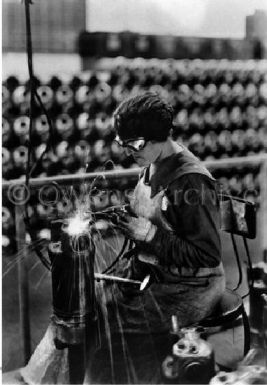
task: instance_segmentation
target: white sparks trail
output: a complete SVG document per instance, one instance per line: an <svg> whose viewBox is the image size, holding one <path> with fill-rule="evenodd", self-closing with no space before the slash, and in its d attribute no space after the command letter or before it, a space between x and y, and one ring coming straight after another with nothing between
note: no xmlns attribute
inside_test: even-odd
<svg viewBox="0 0 267 385"><path fill-rule="evenodd" d="M44 279L45 278L50 274L50 271L46 269L45 271L35 286L34 289L37 290L40 286Z"/></svg>
<svg viewBox="0 0 267 385"><path fill-rule="evenodd" d="M17 257L15 262L8 268L7 269L2 275L2 280L12 269L13 268L14 268L18 262L24 258L24 257L25 256L21 255Z"/></svg>
<svg viewBox="0 0 267 385"><path fill-rule="evenodd" d="M101 308L103 318L104 322L105 333L107 340L110 358L111 370L111 375L112 383L115 383L114 362L113 354L112 350L112 346L111 331L109 323L108 315L107 302L107 294L105 288L105 283L104 281L100 281L96 287L96 295ZM97 271L101 269L101 266L99 265L99 261L96 257L95 261L96 265L96 269ZM101 342L100 340L100 344L101 346Z"/></svg>
<svg viewBox="0 0 267 385"><path fill-rule="evenodd" d="M4 261L5 266L4 266L6 270L4 271L2 275L2 279L17 265L20 260L24 259L24 252L27 251L31 251L33 246L37 245L39 246L44 243L47 241L45 241L40 239L38 240L37 240L28 245L26 245L18 252L13 256L11 256L12 260L5 263Z"/></svg>
<svg viewBox="0 0 267 385"><path fill-rule="evenodd" d="M29 273L31 273L37 266L41 265L41 261L38 259L32 267L30 268Z"/></svg>

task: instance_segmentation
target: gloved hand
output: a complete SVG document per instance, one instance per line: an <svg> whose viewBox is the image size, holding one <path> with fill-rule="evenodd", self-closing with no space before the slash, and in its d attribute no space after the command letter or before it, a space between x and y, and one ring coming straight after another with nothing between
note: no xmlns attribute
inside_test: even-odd
<svg viewBox="0 0 267 385"><path fill-rule="evenodd" d="M117 216L117 218L115 226L122 231L125 236L136 241L141 241L148 242L152 240L155 234L157 227L149 220L145 218L141 217L134 217L126 214Z"/></svg>

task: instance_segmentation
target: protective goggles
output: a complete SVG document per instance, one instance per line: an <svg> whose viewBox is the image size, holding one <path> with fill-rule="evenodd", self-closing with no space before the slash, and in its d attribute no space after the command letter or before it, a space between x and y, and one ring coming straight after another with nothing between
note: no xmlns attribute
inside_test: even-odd
<svg viewBox="0 0 267 385"><path fill-rule="evenodd" d="M143 138L139 138L129 139L125 141L121 140L118 135L117 135L114 140L121 146L129 149L136 152L139 151L144 148L146 144L146 140Z"/></svg>

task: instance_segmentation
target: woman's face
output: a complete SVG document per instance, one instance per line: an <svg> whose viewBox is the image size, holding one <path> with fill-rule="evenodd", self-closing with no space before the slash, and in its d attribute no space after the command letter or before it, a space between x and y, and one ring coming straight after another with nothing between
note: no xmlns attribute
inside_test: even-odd
<svg viewBox="0 0 267 385"><path fill-rule="evenodd" d="M157 161L160 156L162 148L162 144L160 142L148 141L143 148L137 151L132 150L129 148L126 149L126 153L129 155L132 155L136 162L140 167L148 166L151 163L153 163Z"/></svg>

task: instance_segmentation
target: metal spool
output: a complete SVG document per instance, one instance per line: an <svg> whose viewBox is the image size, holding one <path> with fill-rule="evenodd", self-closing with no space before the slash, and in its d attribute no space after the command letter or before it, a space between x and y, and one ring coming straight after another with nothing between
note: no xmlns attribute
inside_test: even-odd
<svg viewBox="0 0 267 385"><path fill-rule="evenodd" d="M94 154L97 160L101 163L103 163L110 159L110 148L106 143L104 140L100 139L95 142L94 149Z"/></svg>
<svg viewBox="0 0 267 385"><path fill-rule="evenodd" d="M36 159L39 159L42 154L46 148L46 146L44 143L42 144L35 149L35 155Z"/></svg>
<svg viewBox="0 0 267 385"><path fill-rule="evenodd" d="M267 82L263 83L262 83L259 88L259 94L266 102L267 100Z"/></svg>
<svg viewBox="0 0 267 385"><path fill-rule="evenodd" d="M217 88L215 84L211 83L205 88L205 93L207 98L209 99L207 100L212 100L217 93Z"/></svg>
<svg viewBox="0 0 267 385"><path fill-rule="evenodd" d="M11 129L10 128L10 124L7 119L3 118L2 119L2 135L8 135L6 134L10 133Z"/></svg>
<svg viewBox="0 0 267 385"><path fill-rule="evenodd" d="M42 135L48 133L49 133L49 127L46 116L44 115L42 115L36 119L35 125L35 129L37 133L37 134Z"/></svg>
<svg viewBox="0 0 267 385"><path fill-rule="evenodd" d="M17 136L21 138L28 138L29 134L29 129L30 121L29 117L25 116L21 116L14 121L14 131Z"/></svg>
<svg viewBox="0 0 267 385"><path fill-rule="evenodd" d="M95 127L100 137L104 137L110 134L111 130L111 126L110 119L105 113L101 113L99 114L98 114L95 120Z"/></svg>
<svg viewBox="0 0 267 385"><path fill-rule="evenodd" d="M2 177L4 178L8 178L9 180L10 176L9 173L13 168L14 167L13 162L11 158L11 154L9 150L7 148L3 147L2 148Z"/></svg>
<svg viewBox="0 0 267 385"><path fill-rule="evenodd" d="M82 161L88 161L90 156L90 147L88 143L86 141L82 140L75 145L74 152L77 158Z"/></svg>
<svg viewBox="0 0 267 385"><path fill-rule="evenodd" d="M84 112L85 113L80 114L77 119L77 126L80 131L82 131L88 128L89 126L89 122L90 118L88 113Z"/></svg>
<svg viewBox="0 0 267 385"><path fill-rule="evenodd" d="M106 98L110 96L112 91L110 86L106 83L104 82L102 82L96 86L94 93L96 98L98 102L104 102Z"/></svg>
<svg viewBox="0 0 267 385"><path fill-rule="evenodd" d="M7 251L11 245L11 238L3 234L2 235L2 246L3 252L7 252Z"/></svg>
<svg viewBox="0 0 267 385"><path fill-rule="evenodd" d="M67 138L72 134L74 130L74 126L73 121L69 115L67 114L61 114L56 120L55 124L57 132L61 135L63 139Z"/></svg>
<svg viewBox="0 0 267 385"><path fill-rule="evenodd" d="M88 99L90 95L90 90L88 86L84 85L80 87L79 87L77 91L76 92L75 97L75 101L79 104L83 105L84 103L88 102Z"/></svg>
<svg viewBox="0 0 267 385"><path fill-rule="evenodd" d="M16 106L20 106L25 103L29 103L30 100L30 96L29 92L25 86L18 86L14 91L12 95L12 98L13 102Z"/></svg>
<svg viewBox="0 0 267 385"><path fill-rule="evenodd" d="M22 166L26 165L27 161L28 153L28 148L24 146L19 146L18 148L14 150L13 155L14 162L16 166Z"/></svg>
<svg viewBox="0 0 267 385"><path fill-rule="evenodd" d="M7 148L3 147L2 148L2 164L3 166L9 163L10 161L11 156L10 152Z"/></svg>
<svg viewBox="0 0 267 385"><path fill-rule="evenodd" d="M38 86L37 92L39 95L42 101L45 106L50 106L52 104L53 100L53 93L52 89L49 86L43 85L39 87Z"/></svg>
<svg viewBox="0 0 267 385"><path fill-rule="evenodd" d="M57 103L61 104L59 105L63 105L67 104L72 101L73 97L73 92L69 86L67 85L61 85L56 92L55 98L56 98Z"/></svg>
<svg viewBox="0 0 267 385"><path fill-rule="evenodd" d="M68 152L69 145L67 141L63 141L61 142L60 142L56 148L56 154L59 159L62 159L68 156L69 150Z"/></svg>
<svg viewBox="0 0 267 385"><path fill-rule="evenodd" d="M113 95L116 101L119 102L123 101L128 95L128 93L126 89L122 85L118 84L113 89Z"/></svg>
<svg viewBox="0 0 267 385"><path fill-rule="evenodd" d="M5 145L9 140L11 138L12 132L10 124L8 120L4 118L2 118L2 144Z"/></svg>
<svg viewBox="0 0 267 385"><path fill-rule="evenodd" d="M238 83L235 84L232 88L232 95L233 97L237 97L243 95L244 95L244 88L242 84L238 82Z"/></svg>
<svg viewBox="0 0 267 385"><path fill-rule="evenodd" d="M10 101L10 93L7 88L7 86L6 88L3 84L2 86L2 104L3 106L9 103Z"/></svg>
<svg viewBox="0 0 267 385"><path fill-rule="evenodd" d="M76 121L76 123L77 127L80 132L82 140L83 139L88 140L92 139L93 143L95 140L93 137L95 133L95 123L94 119L90 119L90 115L88 113L84 112L79 115Z"/></svg>

